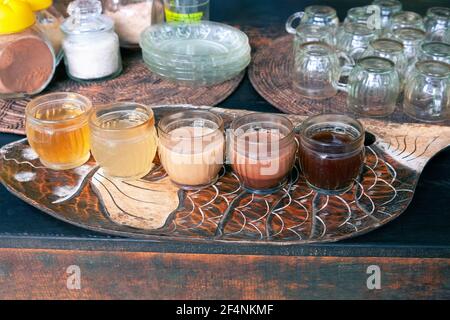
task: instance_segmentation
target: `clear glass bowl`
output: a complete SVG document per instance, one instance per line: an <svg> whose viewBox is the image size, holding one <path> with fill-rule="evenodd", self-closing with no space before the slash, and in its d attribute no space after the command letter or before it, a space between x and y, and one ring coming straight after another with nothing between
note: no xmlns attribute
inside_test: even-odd
<svg viewBox="0 0 450 320"><path fill-rule="evenodd" d="M206 21L192 24L175 24L157 25L147 28L141 36L141 44L144 61L151 71L171 80L198 85L210 85L226 81L237 75L247 67L251 59L251 49L247 36L237 29L227 25Z"/></svg>
<svg viewBox="0 0 450 320"><path fill-rule="evenodd" d="M219 23L207 21L187 24L183 23L167 24L160 24L149 27L141 34L141 40L140 44L143 51L151 53L163 57L167 60L204 63L209 64L219 63L225 59L236 55L249 47L249 41L247 35L241 31L233 27Z"/></svg>

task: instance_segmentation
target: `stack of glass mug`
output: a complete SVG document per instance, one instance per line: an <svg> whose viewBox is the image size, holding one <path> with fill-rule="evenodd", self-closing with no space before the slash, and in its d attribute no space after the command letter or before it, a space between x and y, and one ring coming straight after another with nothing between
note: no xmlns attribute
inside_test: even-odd
<svg viewBox="0 0 450 320"><path fill-rule="evenodd" d="M391 115L395 111L398 101L403 107L403 111L409 116L417 120L429 122L450 120L450 8L438 7L429 8L425 18L414 12L402 10L402 4L397 0L376 0L370 5L350 9L343 23L340 23L335 10L331 7L318 5L306 7L304 11L295 13L286 21L286 31L294 35L294 86L301 95L313 99L325 99L336 95L339 90L347 93L347 105L350 111L361 116L384 117ZM347 76L346 84L339 80ZM294 28L297 19L299 25Z"/></svg>
<svg viewBox="0 0 450 320"><path fill-rule="evenodd" d="M299 128L299 139L296 139L294 126L289 119L281 115L258 113L251 113L235 118L225 134L224 123L220 115L207 110L191 109L166 115L157 124L151 108L142 104L122 102L93 107L89 99L78 94L62 92L44 95L32 100L26 107L26 130L29 143L39 156L43 165L54 170L66 170L79 167L89 160L91 152L101 170L100 174L112 179L129 180L140 179L151 172L157 152L161 163L173 183L183 190L198 190L214 184L223 170L226 158L245 190L254 193L267 194L277 192L287 184L297 155L305 177L310 186L320 192L335 194L348 191L361 172L364 159L364 128L360 122L345 115L319 115L304 121Z"/></svg>

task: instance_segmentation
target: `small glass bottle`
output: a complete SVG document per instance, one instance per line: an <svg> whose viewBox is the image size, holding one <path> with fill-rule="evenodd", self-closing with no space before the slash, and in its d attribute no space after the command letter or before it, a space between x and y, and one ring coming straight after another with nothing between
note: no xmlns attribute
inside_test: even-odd
<svg viewBox="0 0 450 320"><path fill-rule="evenodd" d="M117 35L114 31L114 25L111 19L101 14L102 8L100 1L96 0L75 0L68 5L68 14L71 16L65 20L61 27L65 35L63 43L65 65L69 77L77 81L102 80L113 78L120 74L122 67L119 44L119 39Z"/></svg>
<svg viewBox="0 0 450 320"><path fill-rule="evenodd" d="M450 8L442 7L433 7L428 9L426 15L425 19L425 23L427 35L427 40L434 41L442 41L444 37L446 30L450 29Z"/></svg>
<svg viewBox="0 0 450 320"><path fill-rule="evenodd" d="M210 6L209 0L164 0L165 16L167 22L197 22L203 20L209 20Z"/></svg>
<svg viewBox="0 0 450 320"><path fill-rule="evenodd" d="M60 26L64 20L63 16L53 5L51 0L26 0L30 5L36 16L36 25L45 35L53 46L54 51L56 59L57 66L63 57L62 43L64 36L63 32L61 30Z"/></svg>
<svg viewBox="0 0 450 320"><path fill-rule="evenodd" d="M115 31L118 35L120 40L120 46L128 48L139 48L140 35L148 26L164 22L164 7L161 0L104 0L104 14L109 17L114 21L114 25Z"/></svg>
<svg viewBox="0 0 450 320"><path fill-rule="evenodd" d="M51 80L54 74L55 68L55 58L52 46L47 38L36 25L36 18L29 4L18 0L11 0L4 3L0 7L0 98L5 99L10 99L21 98L37 94L44 90Z"/></svg>

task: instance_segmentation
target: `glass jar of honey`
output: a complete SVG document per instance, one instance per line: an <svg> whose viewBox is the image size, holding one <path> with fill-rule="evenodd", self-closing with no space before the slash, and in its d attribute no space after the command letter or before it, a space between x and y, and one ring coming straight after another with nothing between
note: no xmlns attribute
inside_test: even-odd
<svg viewBox="0 0 450 320"><path fill-rule="evenodd" d="M51 169L56 170L72 169L85 163L90 157L90 144L88 122L88 115L92 107L91 101L87 98L81 95L74 93L60 92L62 93L52 93L38 97L29 102L26 108L26 132L29 144L39 156L42 164Z"/></svg>
<svg viewBox="0 0 450 320"><path fill-rule="evenodd" d="M92 153L96 161L107 176L124 180L132 180L141 178L148 174L152 168L157 148L157 138L154 115L151 108L141 104L130 102L121 102L97 107L91 115L89 119L89 123L91 134Z"/></svg>
<svg viewBox="0 0 450 320"><path fill-rule="evenodd" d="M299 156L301 169L308 184L314 190L327 194L340 194L346 192L352 187L355 180L360 175L363 165L365 155L364 140L365 135L363 125L357 120L344 115L330 114L322 114L310 118L303 122L300 128L300 139Z"/></svg>

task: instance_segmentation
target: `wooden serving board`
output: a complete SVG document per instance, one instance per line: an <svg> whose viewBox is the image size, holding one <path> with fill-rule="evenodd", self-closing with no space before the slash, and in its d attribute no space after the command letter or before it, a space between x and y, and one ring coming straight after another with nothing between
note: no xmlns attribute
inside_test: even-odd
<svg viewBox="0 0 450 320"><path fill-rule="evenodd" d="M277 193L265 196L248 193L241 188L239 178L225 166L216 184L200 191L188 192L180 190L171 183L161 166L157 164L149 175L142 179L129 182L117 182L105 177L92 159L86 164L74 170L54 171L44 168L38 158L25 139L7 145L0 149L0 179L9 191L28 203L54 217L80 227L113 235L160 240L169 239L174 241L207 242L221 241L238 243L249 242L284 245L317 242L331 242L359 235L378 228L399 216L411 202L418 179L426 163L438 152L450 144L450 128L425 124L398 124L369 119L362 119L368 133L365 167L361 177L350 191L339 196L327 196L316 193L306 185L300 169L296 166L286 187ZM234 117L247 113L247 111L204 107L194 107L209 110L223 116L227 126ZM162 106L154 108L156 118L191 106ZM288 115L297 126L305 117L296 115Z"/></svg>

